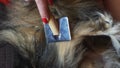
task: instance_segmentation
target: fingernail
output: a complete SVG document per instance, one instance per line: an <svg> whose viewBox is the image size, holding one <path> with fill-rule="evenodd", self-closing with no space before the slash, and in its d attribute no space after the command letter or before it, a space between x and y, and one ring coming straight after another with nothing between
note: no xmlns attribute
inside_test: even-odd
<svg viewBox="0 0 120 68"><path fill-rule="evenodd" d="M52 7L53 3L53 0L48 0L48 2Z"/></svg>
<svg viewBox="0 0 120 68"><path fill-rule="evenodd" d="M43 23L47 24L48 22L47 18L42 18Z"/></svg>

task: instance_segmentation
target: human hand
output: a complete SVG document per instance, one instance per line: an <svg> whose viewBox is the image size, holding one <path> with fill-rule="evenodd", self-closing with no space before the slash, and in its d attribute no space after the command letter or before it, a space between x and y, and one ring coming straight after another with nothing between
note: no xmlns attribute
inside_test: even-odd
<svg viewBox="0 0 120 68"><path fill-rule="evenodd" d="M52 1L54 0L35 0L36 3L40 14L43 22L44 24L48 24L53 34L54 35L58 35L59 34L59 30L57 21L56 20L50 11L48 5L49 4L52 5L54 3ZM48 2L49 2L50 3L48 3Z"/></svg>
<svg viewBox="0 0 120 68"><path fill-rule="evenodd" d="M111 14L115 20L120 21L120 9L119 4L120 6L120 0L98 0L98 2L100 5L100 6L104 7L104 9L111 13Z"/></svg>
<svg viewBox="0 0 120 68"><path fill-rule="evenodd" d="M52 0L35 0L40 14L42 19L43 23L48 23L48 21L50 18L51 13L50 12L48 5L50 4L51 6L53 4Z"/></svg>
<svg viewBox="0 0 120 68"><path fill-rule="evenodd" d="M8 5L10 1L8 0L0 0L0 4L1 3L5 5Z"/></svg>

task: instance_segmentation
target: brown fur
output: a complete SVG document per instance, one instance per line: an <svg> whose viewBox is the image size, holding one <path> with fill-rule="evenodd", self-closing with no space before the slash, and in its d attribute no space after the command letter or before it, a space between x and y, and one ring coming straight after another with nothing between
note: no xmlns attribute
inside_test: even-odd
<svg viewBox="0 0 120 68"><path fill-rule="evenodd" d="M119 42L118 43L119 38L116 38L119 36L120 30L119 32L120 26L119 24L112 24L114 23L111 16L106 12L100 9L95 0L56 0L54 6L50 7L58 12L53 11L54 15L56 15L56 17L67 16L69 17L70 25L71 30L72 40L67 42L58 42L47 44L46 44L44 35L44 31L42 23L40 20L39 14L36 7L31 10L31 8L27 8L23 6L22 5L21 1L12 0L11 9L8 8L10 13L8 15L10 19L10 20L3 21L7 23L3 26L5 27L0 30L0 41L3 41L8 42L17 48L20 54L21 55L25 58L30 59L31 63L34 68L109 68L120 67L119 65L119 61L116 59L119 59L119 48L117 50L117 47L119 47ZM113 46L108 43L111 43L112 40ZM114 46L116 50L113 50L114 48ZM99 36L102 35L104 36Z"/></svg>

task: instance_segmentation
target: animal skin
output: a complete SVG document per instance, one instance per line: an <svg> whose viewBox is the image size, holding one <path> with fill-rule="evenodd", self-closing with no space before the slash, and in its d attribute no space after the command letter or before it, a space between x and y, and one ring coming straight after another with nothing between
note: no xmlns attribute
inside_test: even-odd
<svg viewBox="0 0 120 68"><path fill-rule="evenodd" d="M5 5L1 4L0 3L0 8L3 8L3 11L0 11L0 43L3 43L2 42L11 44L16 50L18 53L18 57L15 62L14 67L17 68L120 68L119 56L120 54L120 42L119 44L120 38L119 40L120 34L120 25L119 23L115 23L110 14L104 10L99 7L96 1L97 0L55 0L54 5L49 7L56 18L57 17L58 18L64 16L68 16L70 24L70 29L72 37L72 41L62 42L57 42L46 44L46 43L43 25L40 19L40 17L36 6L34 0L29 3L25 6L23 6L23 1L19 0L18 1L14 0L11 0L11 7L6 7ZM3 17L3 13L4 15L6 17ZM21 58L23 59L21 62Z"/></svg>

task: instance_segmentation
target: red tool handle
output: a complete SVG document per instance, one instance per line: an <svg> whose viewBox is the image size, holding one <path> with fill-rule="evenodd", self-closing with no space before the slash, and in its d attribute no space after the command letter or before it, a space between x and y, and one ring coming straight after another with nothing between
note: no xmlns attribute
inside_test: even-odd
<svg viewBox="0 0 120 68"><path fill-rule="evenodd" d="M3 3L4 5L8 5L10 1L8 0L0 0L0 3Z"/></svg>

